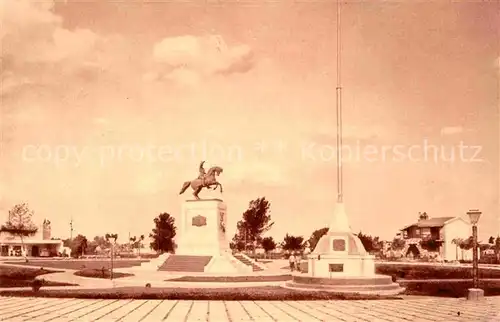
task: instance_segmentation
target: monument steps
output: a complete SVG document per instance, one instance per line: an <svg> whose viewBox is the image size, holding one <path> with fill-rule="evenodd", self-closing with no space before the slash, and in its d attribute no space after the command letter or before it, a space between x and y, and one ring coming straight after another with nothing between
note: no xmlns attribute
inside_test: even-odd
<svg viewBox="0 0 500 322"><path fill-rule="evenodd" d="M241 262L246 265L252 267L252 270L255 271L263 271L263 269L255 263L247 258L240 254L234 254L233 256Z"/></svg>
<svg viewBox="0 0 500 322"><path fill-rule="evenodd" d="M167 259L158 269L158 271L164 271L187 272L204 272L204 268L210 261L212 257L210 256L200 256L178 255L170 255Z"/></svg>

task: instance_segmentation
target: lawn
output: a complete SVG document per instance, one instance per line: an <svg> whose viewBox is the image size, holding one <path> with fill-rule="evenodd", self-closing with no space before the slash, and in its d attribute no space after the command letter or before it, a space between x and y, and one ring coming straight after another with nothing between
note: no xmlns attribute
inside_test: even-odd
<svg viewBox="0 0 500 322"><path fill-rule="evenodd" d="M471 280L458 280L448 281L444 280L436 281L408 281L402 280L397 282L402 286L406 288L404 295L416 295L440 297L449 297L456 298L465 297L467 293L467 289L472 288L473 285ZM480 279L479 287L484 290L485 296L500 296L500 279L494 281L481 281Z"/></svg>
<svg viewBox="0 0 500 322"><path fill-rule="evenodd" d="M104 299L159 299L182 300L186 299L193 300L214 300L237 301L251 301L264 300L271 301L294 300L369 300L392 299L402 299L399 297L395 297L371 295L347 295L338 293L297 291L276 287L229 288L202 288L198 289L194 288L157 288L135 287L124 287L112 289L66 290L42 290L37 292L29 291L0 291L0 296L31 296L44 297L67 298Z"/></svg>
<svg viewBox="0 0 500 322"><path fill-rule="evenodd" d="M103 267L108 270L111 266L111 263L109 259L99 259L91 260L93 259L83 260L31 260L28 262L21 261L17 262L6 262L6 264L14 264L26 266L46 267L50 268L61 269L71 269L75 270L88 269L102 269ZM142 262L147 262L150 260L130 259L125 260L116 260L112 263L114 268L126 268L136 266L140 266Z"/></svg>
<svg viewBox="0 0 500 322"><path fill-rule="evenodd" d="M404 279L406 280L445 279L468 279L472 278L472 271L471 267L457 266L440 266L439 264L419 265L381 263L376 263L376 273L379 274L392 276L398 280ZM479 278L488 279L500 279L500 270L485 268L479 268Z"/></svg>
<svg viewBox="0 0 500 322"><path fill-rule="evenodd" d="M85 269L75 272L74 275L79 276L93 278L95 278L110 279L111 275L111 271L107 269L95 269L89 268L91 269ZM125 277L134 276L134 274L123 273L114 271L113 274L113 278L120 278Z"/></svg>
<svg viewBox="0 0 500 322"><path fill-rule="evenodd" d="M23 268L4 265L0 265L0 287L4 288L19 287L30 287L35 277L42 275L59 272L61 271L43 269L27 268ZM53 282L45 281L43 285L46 286L72 286L75 284Z"/></svg>

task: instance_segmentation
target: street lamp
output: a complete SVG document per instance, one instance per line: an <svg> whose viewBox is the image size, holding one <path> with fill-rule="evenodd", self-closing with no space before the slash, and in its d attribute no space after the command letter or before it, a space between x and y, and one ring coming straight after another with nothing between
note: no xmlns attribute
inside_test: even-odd
<svg viewBox="0 0 500 322"><path fill-rule="evenodd" d="M469 290L468 298L470 299L472 298L476 299L484 295L484 291L480 290L479 289L478 259L478 241L477 228L477 224L482 213L478 209L468 210L467 214L469 218L472 225L473 250L473 290Z"/></svg>
<svg viewBox="0 0 500 322"><path fill-rule="evenodd" d="M113 278L113 263L114 249L114 245L117 239L118 235L116 234L106 234L105 237L107 241L111 242L110 257L111 262L110 273L110 280L114 279Z"/></svg>

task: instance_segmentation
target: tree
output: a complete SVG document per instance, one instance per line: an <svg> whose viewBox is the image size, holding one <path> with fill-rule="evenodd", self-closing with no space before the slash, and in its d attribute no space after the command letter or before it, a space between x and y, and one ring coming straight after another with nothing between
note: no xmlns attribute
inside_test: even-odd
<svg viewBox="0 0 500 322"><path fill-rule="evenodd" d="M79 234L70 242L71 256L72 257L77 258L83 255L84 255L85 252L88 246L88 241L86 237L80 234Z"/></svg>
<svg viewBox="0 0 500 322"><path fill-rule="evenodd" d="M287 234L286 234L282 243L282 248L283 250L292 252L297 251L301 251L303 250L304 242L304 238L301 236L294 236Z"/></svg>
<svg viewBox="0 0 500 322"><path fill-rule="evenodd" d="M242 240L236 240L234 239L238 237L237 236L236 234L234 238L233 236L233 241L230 242L230 249L234 251L240 252L244 250L245 250L245 242Z"/></svg>
<svg viewBox="0 0 500 322"><path fill-rule="evenodd" d="M469 250L473 248L473 242L474 244L473 238L471 235L470 237L466 239L462 239L460 244L459 245L460 248L465 250Z"/></svg>
<svg viewBox="0 0 500 322"><path fill-rule="evenodd" d="M261 243L266 255L271 251L272 251L277 248L275 247L277 246L275 241L274 241L273 237L266 237L264 238L263 238Z"/></svg>
<svg viewBox="0 0 500 322"><path fill-rule="evenodd" d="M500 264L500 236L498 236L495 241L495 244L494 249L497 262L497 264Z"/></svg>
<svg viewBox="0 0 500 322"><path fill-rule="evenodd" d="M380 250L381 246L380 247L379 237L375 237L375 238L369 235L364 234L360 231L357 235L358 239L359 238L363 245L365 249L368 253L372 253L376 251Z"/></svg>
<svg viewBox="0 0 500 322"><path fill-rule="evenodd" d="M94 243L98 246L96 246L96 251L101 251L105 249L109 249L111 247L111 243L107 240L106 240L105 236L95 236L93 242Z"/></svg>
<svg viewBox="0 0 500 322"><path fill-rule="evenodd" d="M110 239L114 239L114 242L116 242L118 238L118 234L106 233L105 236L104 235L106 241L111 244Z"/></svg>
<svg viewBox="0 0 500 322"><path fill-rule="evenodd" d="M143 245L142 246L142 241L143 241L145 237L144 235L141 235L138 237L135 236L130 238L130 242L131 242L132 249L137 249L138 251L139 256L140 254L140 250Z"/></svg>
<svg viewBox="0 0 500 322"><path fill-rule="evenodd" d="M168 252L174 252L175 246L173 239L176 235L175 219L171 215L167 213L161 213L158 217L154 219L155 228L153 228L149 236L153 240L150 244L151 249L161 253Z"/></svg>
<svg viewBox="0 0 500 322"><path fill-rule="evenodd" d="M316 248L317 244L321 238L322 237L327 233L329 229L328 227L325 227L314 231L308 240L310 249L312 252Z"/></svg>
<svg viewBox="0 0 500 322"><path fill-rule="evenodd" d="M270 207L270 202L265 199L265 197L261 197L249 202L249 207L243 214L242 219L237 224L237 230L232 242L233 246L238 249L242 242L245 246L244 249L247 249L249 243L251 244L253 249L262 241L261 235L270 230L275 222L271 222Z"/></svg>
<svg viewBox="0 0 500 322"><path fill-rule="evenodd" d="M492 236L490 236L488 242L490 244L495 244L495 238Z"/></svg>
<svg viewBox="0 0 500 322"><path fill-rule="evenodd" d="M34 236L38 230L36 226L33 222L33 216L34 212L30 209L27 203L20 203L22 204L17 204L9 211L9 215L8 220L0 229L0 231L4 231L9 233L15 236L19 236L21 240L22 248L24 251L24 241L23 237ZM27 256L27 252L23 251L26 263L28 261Z"/></svg>
<svg viewBox="0 0 500 322"><path fill-rule="evenodd" d="M432 238L423 238L420 242L420 246L424 249L428 251L437 251L442 246L443 242Z"/></svg>
<svg viewBox="0 0 500 322"><path fill-rule="evenodd" d="M428 220L429 218L428 214L425 212L419 212L419 220Z"/></svg>
<svg viewBox="0 0 500 322"><path fill-rule="evenodd" d="M406 243L404 239L400 238L394 238L391 244L391 249L396 251L399 250L403 250L406 245Z"/></svg>

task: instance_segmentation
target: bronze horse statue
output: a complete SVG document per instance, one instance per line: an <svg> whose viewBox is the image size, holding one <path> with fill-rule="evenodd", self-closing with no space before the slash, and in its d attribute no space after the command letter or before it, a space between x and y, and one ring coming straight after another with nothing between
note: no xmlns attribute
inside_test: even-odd
<svg viewBox="0 0 500 322"><path fill-rule="evenodd" d="M206 189L212 188L213 191L218 187L220 187L220 191L222 194L223 190L222 185L216 180L216 176L219 176L223 171L222 167L216 166L212 167L208 170L206 174L204 174L203 165L203 161L200 166L200 171L201 175L196 179L189 181L184 182L179 194L183 194L189 186L194 190L193 194L196 199L199 200L201 199L197 196L203 188L208 188Z"/></svg>

